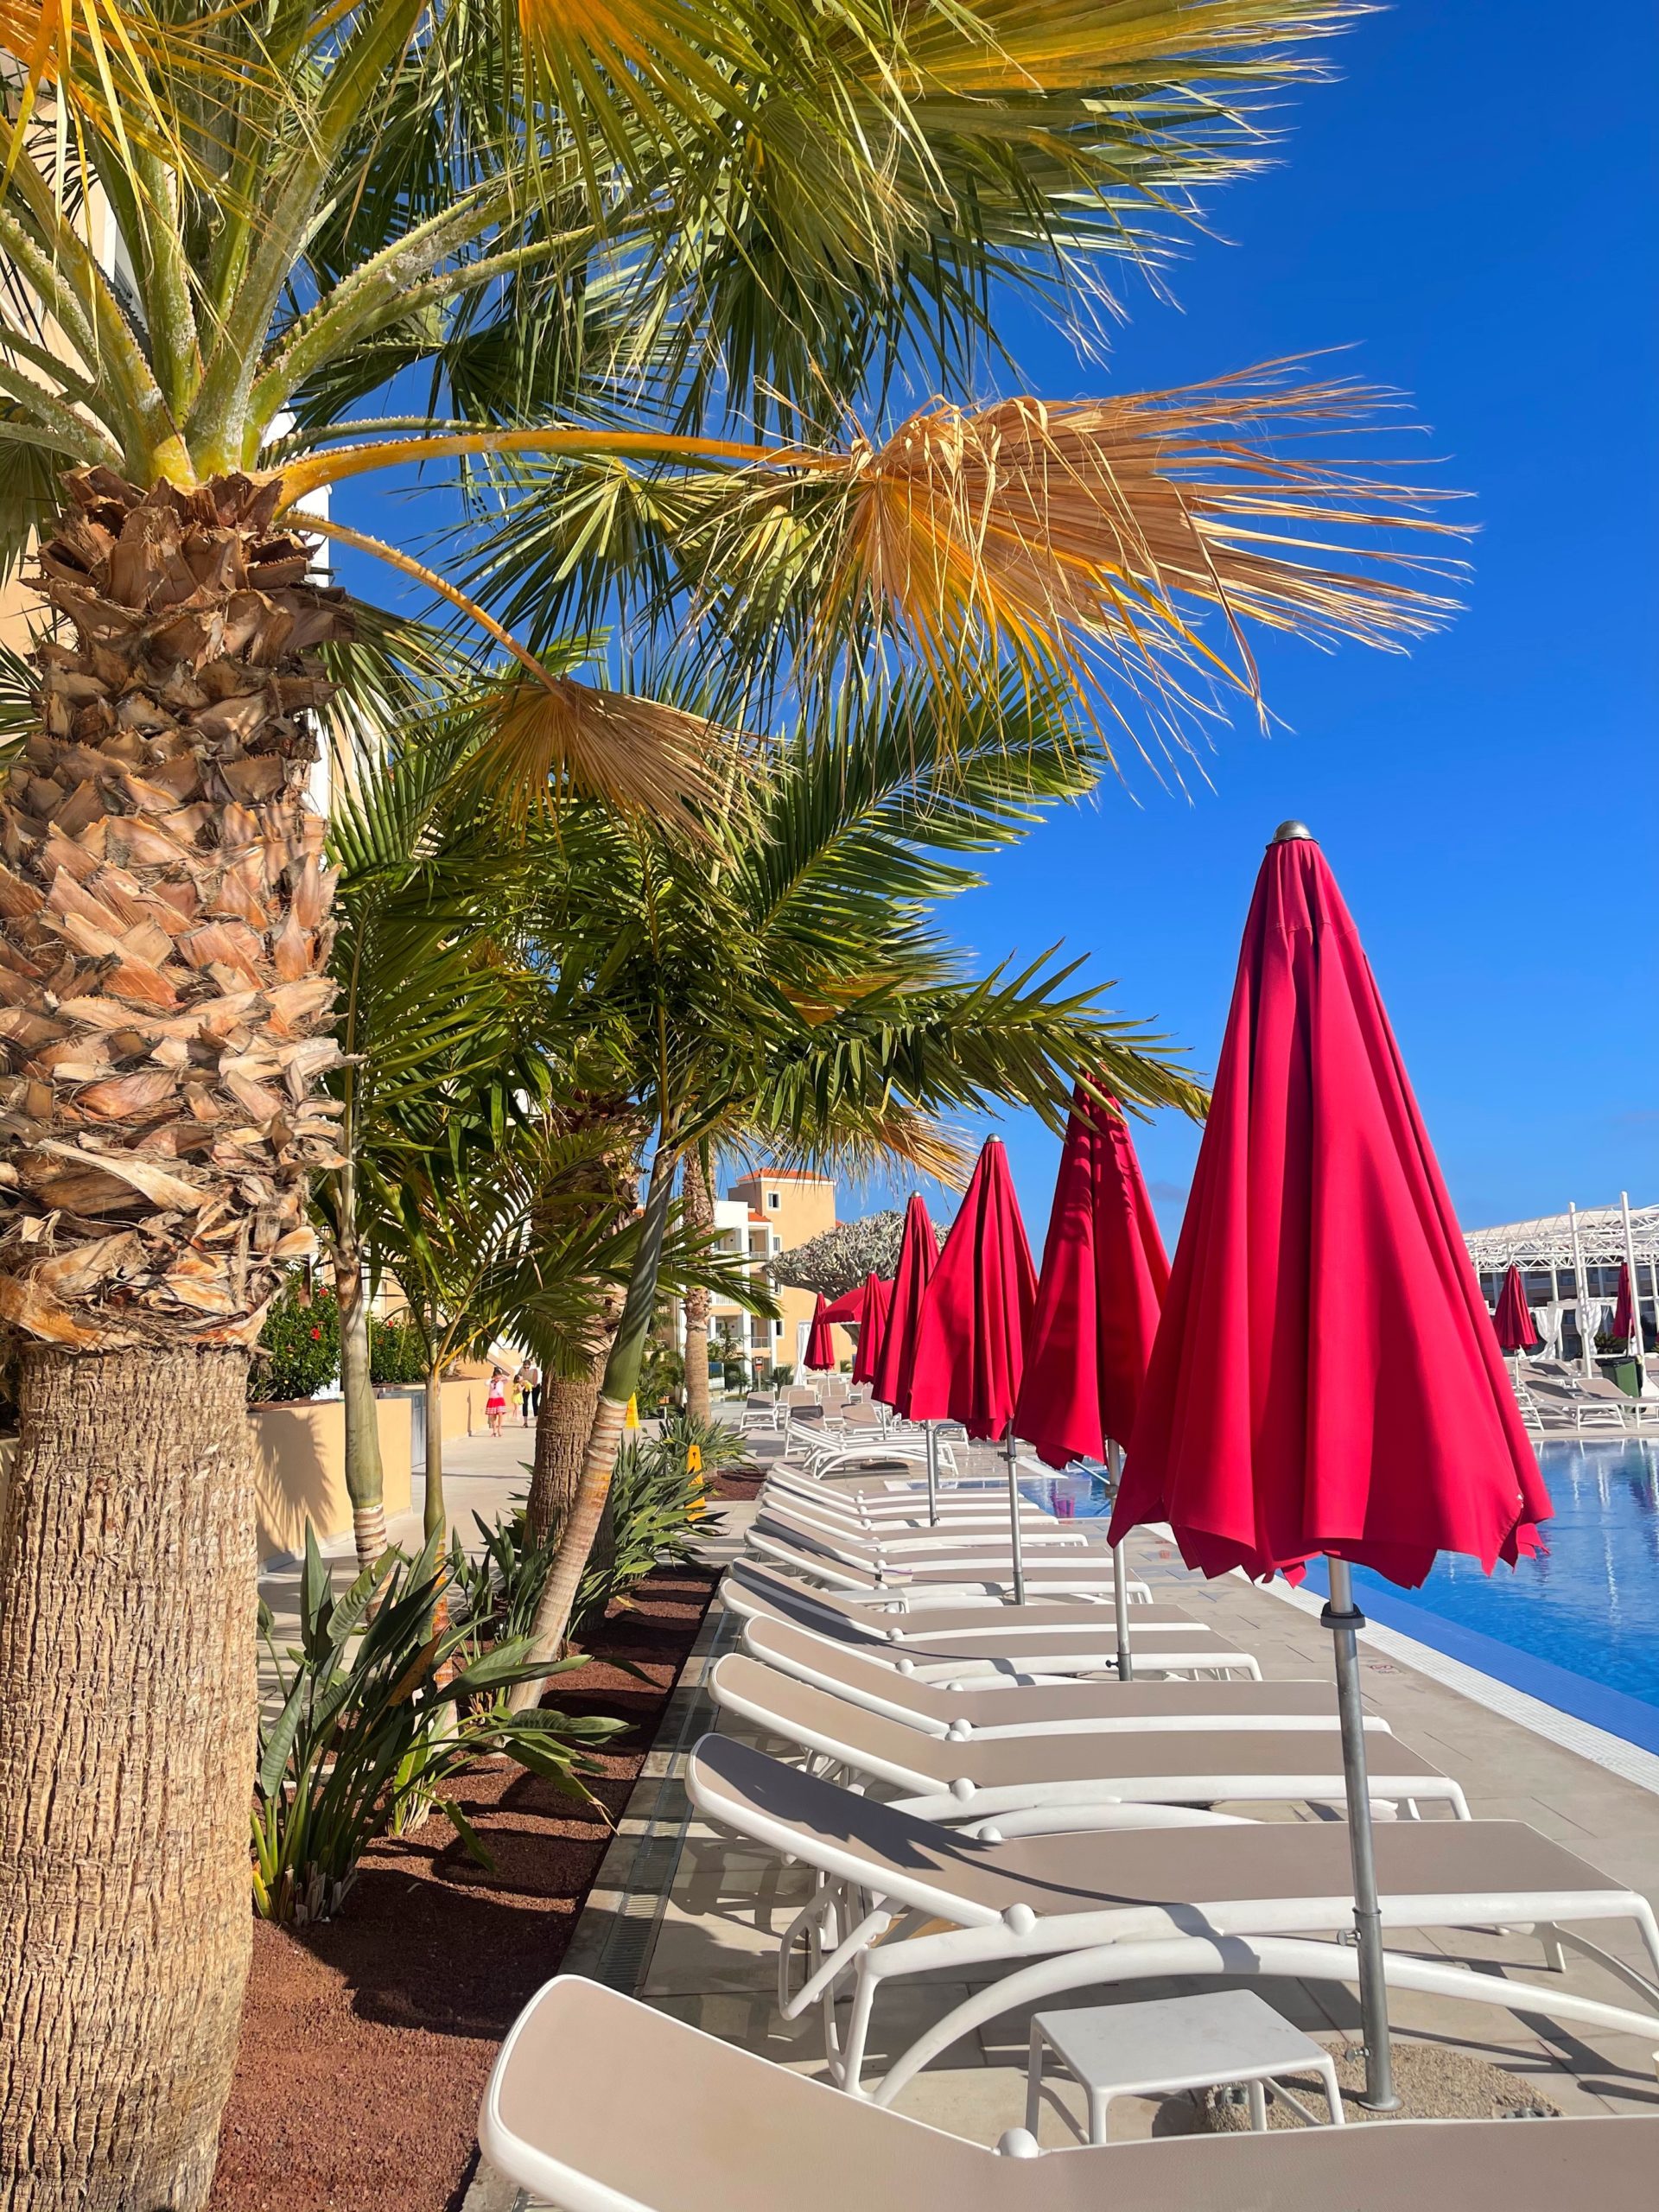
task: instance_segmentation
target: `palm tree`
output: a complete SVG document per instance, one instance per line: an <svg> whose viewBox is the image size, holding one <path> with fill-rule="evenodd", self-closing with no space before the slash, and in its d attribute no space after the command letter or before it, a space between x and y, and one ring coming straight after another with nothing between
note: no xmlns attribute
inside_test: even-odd
<svg viewBox="0 0 1659 2212"><path fill-rule="evenodd" d="M626 1403L636 1385L657 1293L655 1245L666 1224L675 1170L706 1153L741 1147L819 1160L891 1159L949 1173L958 1156L938 1116L1003 1103L1028 1104L1058 1119L1080 1070L1099 1070L1122 1098L1199 1111L1203 1095L1154 1036L1107 1015L1054 956L974 976L937 926L937 906L980 883L972 859L1018 841L1045 808L1086 794L1100 772L1101 758L1069 732L1054 701L1034 700L1012 678L1003 696L959 715L941 713L934 688L918 681L866 715L846 704L829 728L764 750L747 779L734 779L709 855L601 817L582 844L566 836L566 877L550 892L542 931L565 962L558 995L579 989L583 950L602 986L593 1009L595 1024L632 1030L640 1071L635 1106L654 1134L639 1259L607 1359L575 1496L536 1618L537 1651L557 1650L605 1501Z"/></svg>
<svg viewBox="0 0 1659 2212"><path fill-rule="evenodd" d="M35 534L45 608L38 720L0 801L7 1160L0 1196L0 1313L20 1344L22 1433L0 1542L0 2192L19 2209L200 2204L208 2188L249 1949L244 1787L255 1740L251 1492L243 1405L246 1351L283 1271L311 1248L307 1191L315 1173L351 1174L333 1074L332 873L306 790L330 682L358 683L365 617L313 573L318 534L381 554L460 611L504 658L495 703L501 749L638 807L677 805L701 783L705 727L575 685L537 632L528 646L431 569L303 503L332 486L409 466L529 518L512 468L549 468L559 599L609 590L617 537L596 523L572 552L580 497L641 517L642 567L735 638L771 595L792 639L810 602L820 663L887 632L936 666L1072 667L1090 640L1199 657L1193 612L1385 635L1421 622L1410 594L1305 542L1401 509L1376 477L1268 457L1255 400L1066 421L1063 439L1025 416L932 410L877 447L841 434L855 399L905 375L963 395L996 279L1058 287L1058 271L1149 251L1199 188L1258 158L1250 99L1306 73L1305 41L1344 18L1346 0L988 0L980 12L737 0L718 7L478 10L453 0L233 0L204 12L154 0L14 9L6 157L0 176L0 523L15 561ZM737 556L712 595L711 529ZM1051 522L1039 480L1064 470L1067 495ZM664 537L684 474L678 543Z"/></svg>

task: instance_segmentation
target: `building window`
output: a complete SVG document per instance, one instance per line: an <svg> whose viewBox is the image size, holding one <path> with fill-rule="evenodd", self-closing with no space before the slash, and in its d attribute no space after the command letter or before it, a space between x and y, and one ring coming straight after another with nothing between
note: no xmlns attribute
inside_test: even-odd
<svg viewBox="0 0 1659 2212"><path fill-rule="evenodd" d="M784 1332L784 1323L781 1319L774 1320L772 1326L774 1338L781 1338Z"/></svg>
<svg viewBox="0 0 1659 2212"><path fill-rule="evenodd" d="M774 1191L767 1193L766 1202L769 1208L774 1210L779 1208L780 1202L780 1194Z"/></svg>

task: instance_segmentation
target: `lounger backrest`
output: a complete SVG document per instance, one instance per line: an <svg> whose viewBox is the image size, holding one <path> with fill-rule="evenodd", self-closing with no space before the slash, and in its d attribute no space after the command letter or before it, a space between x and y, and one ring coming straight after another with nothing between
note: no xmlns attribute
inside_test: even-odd
<svg viewBox="0 0 1659 2212"><path fill-rule="evenodd" d="M918 1792L948 1788L952 1779L968 1770L959 1747L859 1707L827 1691L774 1670L741 1653L724 1654L710 1670L707 1681L716 1703L799 1747L836 1760L899 1789Z"/></svg>
<svg viewBox="0 0 1659 2212"><path fill-rule="evenodd" d="M933 1734L942 1734L962 1702L861 1654L857 1649L785 1621L759 1618L749 1620L743 1633L743 1647L766 1666L840 1694L859 1696L909 1717L906 1725L920 1727Z"/></svg>

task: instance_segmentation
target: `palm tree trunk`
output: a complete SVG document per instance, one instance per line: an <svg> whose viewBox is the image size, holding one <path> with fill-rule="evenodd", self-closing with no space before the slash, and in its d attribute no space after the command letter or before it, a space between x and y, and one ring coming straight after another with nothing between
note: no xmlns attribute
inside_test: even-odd
<svg viewBox="0 0 1659 2212"><path fill-rule="evenodd" d="M307 543L271 522L283 487L232 476L189 493L140 490L98 468L67 479L72 505L41 545L42 586L60 634L39 648L42 721L0 793L0 1101L7 1150L0 1195L0 1314L22 1344L22 1435L0 1532L0 2199L16 2212L191 2212L207 2196L248 1955L247 1810L255 1715L252 1478L245 1409L246 1351L286 1271L315 1246L305 1214L309 1175L339 1164L334 1105L312 1094L340 1054L329 1034L332 881L305 783L317 750L305 714L327 690L306 649L348 632L340 595L306 583Z"/></svg>
<svg viewBox="0 0 1659 2212"><path fill-rule="evenodd" d="M384 1498L384 1471L379 1446L378 1412L371 1374L367 1287L360 1254L353 1241L336 1247L334 1256L335 1287L340 1316L340 1378L344 1408L346 1484L352 1507L356 1553L359 1567L373 1563L387 1548L387 1536Z"/></svg>
<svg viewBox="0 0 1659 2212"><path fill-rule="evenodd" d="M245 1353L231 1350L128 1351L72 1357L34 1347L22 1356L22 1433L0 1529L0 2201L16 2212L119 2212L201 2206L212 2179L221 2110L229 2088L251 1943L247 1802L255 1751L255 1547Z"/></svg>
<svg viewBox="0 0 1659 2212"><path fill-rule="evenodd" d="M541 1405L537 1422L533 1469L526 1510L527 1537L537 1544L564 1525L575 1501L607 1361L612 1332L607 1329L604 1341L594 1354L586 1372L567 1376L550 1370L544 1374Z"/></svg>
<svg viewBox="0 0 1659 2212"><path fill-rule="evenodd" d="M442 1368L435 1365L429 1369L424 1385L425 1408L423 1535L427 1540L445 1531L446 1510L443 1492Z"/></svg>
<svg viewBox="0 0 1659 2212"><path fill-rule="evenodd" d="M531 1655L538 1658L556 1656L563 1649L578 1589L604 1515L620 1444L628 1402L635 1391L651 1328L674 1177L674 1163L665 1144L659 1142L645 1206L640 1241L616 1334L610 1350L574 1498L531 1627ZM543 1685L533 1682L518 1685L509 1696L515 1711L538 1703Z"/></svg>
<svg viewBox="0 0 1659 2212"><path fill-rule="evenodd" d="M688 1416L706 1423L711 1417L708 1351L711 1296L706 1286L689 1285L684 1295L685 1332L685 1395ZM699 1153L694 1148L686 1154L682 1169L683 1220L688 1231L705 1234L713 1230L714 1214L712 1195Z"/></svg>

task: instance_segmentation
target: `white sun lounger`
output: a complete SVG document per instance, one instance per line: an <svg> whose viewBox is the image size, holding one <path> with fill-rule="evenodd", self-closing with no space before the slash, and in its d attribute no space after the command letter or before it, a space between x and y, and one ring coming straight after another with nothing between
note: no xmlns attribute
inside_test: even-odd
<svg viewBox="0 0 1659 2212"><path fill-rule="evenodd" d="M716 1705L840 1770L831 1777L859 1787L874 1782L895 1794L891 1802L918 1818L955 1823L994 1821L1003 1836L1118 1824L1121 1809L1280 1802L1339 1807L1346 1798L1339 1739L1335 1735L1263 1731L1051 1736L976 1741L931 1737L785 1675L741 1652L721 1656L705 1680ZM1462 1788L1428 1760L1390 1736L1376 1739L1370 1775L1371 1798L1379 1808L1402 1804L1412 1818L1426 1805L1441 1806L1459 1820L1471 1817Z"/></svg>
<svg viewBox="0 0 1659 2212"><path fill-rule="evenodd" d="M767 1478L759 1494L762 1503L873 1541L918 1532L936 1541L969 1528L982 1528L1007 1535L1010 1520L1006 1496L942 1491L938 1498L936 1520L930 1520L926 1494L873 1497L868 1491L842 1491L815 1484L791 1473ZM1029 1501L1021 1501L1021 1528L1063 1534L1077 1542L1085 1540L1089 1524L1050 1515Z"/></svg>
<svg viewBox="0 0 1659 2212"><path fill-rule="evenodd" d="M929 1606L899 1612L802 1586L755 1562L736 1561L723 1578L720 1594L726 1607L744 1618L763 1616L898 1655L899 1662L935 1680L955 1681L986 1672L1014 1681L1116 1672L1116 1627L1106 1608L1038 1602L1026 1606ZM1154 1669L1163 1675L1206 1674L1261 1679L1255 1656L1235 1650L1173 1608L1149 1605L1132 1609L1134 1655L1137 1673Z"/></svg>
<svg viewBox="0 0 1659 2212"><path fill-rule="evenodd" d="M1279 1821L973 1839L796 1769L727 1737L708 1736L693 1747L685 1777L689 1796L702 1818L814 1868L819 1892L783 1934L778 1998L787 2018L822 2004L830 2066L842 2086L859 2094L872 2006L883 1983L939 1972L956 1982L1001 1967L1016 1968L954 2006L898 2057L874 2094L887 2103L933 2057L986 2022L1056 1993L1155 1979L1286 1974L1306 1980L1356 1982L1351 1872L1345 1823ZM1373 1836L1383 1928L1540 1927L1552 1966L1567 1942L1593 1956L1643 1999L1643 2012L1473 1970L1443 1957L1385 1956L1389 1984L1659 2039L1659 1984L1560 1923L1629 1922L1659 1970L1659 1926L1646 1899L1522 1823L1446 1820L1382 1823ZM791 1989L791 1959L804 1942L808 1967L800 1988ZM848 1980L854 1986L843 2039L836 1999Z"/></svg>
<svg viewBox="0 0 1659 2212"><path fill-rule="evenodd" d="M990 1674L948 1688L905 1667L904 1647L847 1643L780 1619L756 1617L746 1619L741 1639L744 1650L769 1667L930 1736L966 1742L1104 1731L1166 1733L1181 1730L1274 1729L1335 1733L1339 1726L1331 1681L1066 1681L1050 1687L1007 1687ZM1370 1732L1390 1733L1386 1719L1368 1713L1364 1725Z"/></svg>
<svg viewBox="0 0 1659 2212"><path fill-rule="evenodd" d="M957 1512L945 1515L938 1525L929 1523L925 1510L901 1521L890 1517L872 1520L788 1491L763 1490L759 1502L761 1512L812 1531L857 1552L916 1553L969 1544L1008 1545L1010 1522L1006 1503L1000 1515L982 1511L970 1515ZM1096 1548L1107 1558L1104 1547L1090 1546L1087 1523L1063 1521L1033 1510L1022 1510L1020 1519L1022 1545L1062 1545L1071 1549Z"/></svg>
<svg viewBox="0 0 1659 2212"><path fill-rule="evenodd" d="M834 1541L769 1513L761 1513L746 1533L746 1545L755 1555L777 1561L835 1588L857 1592L893 1588L924 1592L960 1586L977 1589L995 1596L1014 1587L1014 1565L1004 1551L945 1547L897 1556ZM1027 1593L1090 1597L1109 1603L1115 1590L1115 1572L1109 1554L1090 1553L1080 1548L1044 1548L1023 1560L1023 1579Z"/></svg>
<svg viewBox="0 0 1659 2212"><path fill-rule="evenodd" d="M1604 2212L1650 2212L1659 2156L1659 2117L1421 2122L1230 2134L1039 2152L1024 2130L1012 2131L995 2152L839 2093L601 1986L568 1974L544 1984L518 2018L499 2053L482 2100L478 2133L484 2160L536 2200L570 2212L1553 2212L1578 2202ZM636 2082L648 2124L632 2124L619 2095Z"/></svg>

